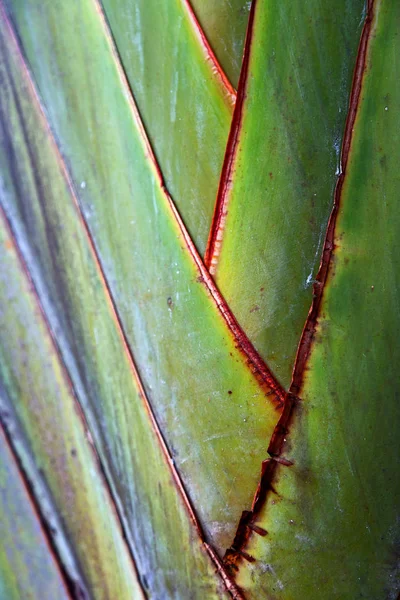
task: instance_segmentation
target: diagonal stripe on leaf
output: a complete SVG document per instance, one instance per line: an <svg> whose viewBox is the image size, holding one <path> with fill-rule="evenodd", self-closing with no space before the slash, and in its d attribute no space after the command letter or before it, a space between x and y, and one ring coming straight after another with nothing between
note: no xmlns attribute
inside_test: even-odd
<svg viewBox="0 0 400 600"><path fill-rule="evenodd" d="M65 530L76 552L84 578L82 585L76 581L75 593L84 597L85 581L91 587L96 598L110 598L113 594L125 598L132 591L138 599L143 597L130 556L107 489L104 484L99 465L88 438L88 434L39 306L34 291L15 249L12 238L3 217L0 219L0 242L2 250L2 259L0 267L0 294L2 310L0 314L0 379L21 424L29 445L41 472L45 478L63 522Z"/></svg>
<svg viewBox="0 0 400 600"><path fill-rule="evenodd" d="M216 291L187 236L161 183L134 107L124 86L105 33L104 25L93 1L66 4L62 2L47 3L45 12L35 2L14 3L12 13L61 148L68 164L111 291L145 388L174 459L208 537L221 549L230 544L242 510L249 504L258 480L261 461L265 456L267 443L279 415L279 404L272 398L284 395L255 354ZM32 37L32 24L48 33L39 40ZM62 18L62 34L55 24Z"/></svg>
<svg viewBox="0 0 400 600"><path fill-rule="evenodd" d="M31 500L24 482L20 475L15 459L2 429L0 433L0 510L1 514L0 525L1 544L0 549L0 597L9 600L19 600L23 598L29 600L35 600L39 597L43 600L68 600L70 596L65 586L60 572L40 523L39 517Z"/></svg>
<svg viewBox="0 0 400 600"><path fill-rule="evenodd" d="M147 409L142 390L122 337L107 293L77 207L73 191L69 184L52 137L12 38L5 31L7 46L2 55L8 70L2 81L0 96L0 144L1 186L0 201L7 213L48 316L80 400L88 417L92 433L113 489L143 581L152 594L161 598L167 589L171 596L188 594L201 598L205 592L212 597L219 585L213 573L214 566L207 557L196 529L180 495Z"/></svg>

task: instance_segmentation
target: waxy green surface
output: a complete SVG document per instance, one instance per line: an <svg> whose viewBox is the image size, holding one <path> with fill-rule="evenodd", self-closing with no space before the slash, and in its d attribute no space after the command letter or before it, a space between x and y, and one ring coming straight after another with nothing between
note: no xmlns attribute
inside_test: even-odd
<svg viewBox="0 0 400 600"><path fill-rule="evenodd" d="M167 186L200 253L204 252L210 226L233 108L234 98L221 81L201 42L200 34L191 19L185 0L160 1L156 0L103 0L103 5L140 113L156 154Z"/></svg>
<svg viewBox="0 0 400 600"><path fill-rule="evenodd" d="M400 432L399 374L400 348L400 259L398 249L400 218L397 201L400 178L398 163L399 150L400 56L400 5L393 0L375 1L369 50L335 233L335 248L308 367L300 394L303 401L293 418L284 455L295 463L292 467L279 467L277 480L258 524L269 531L265 540L255 535L245 550L258 559L252 566L243 562L238 580L248 591L248 598L313 599L351 600L355 598L396 600L400 589L398 548L400 540L399 436Z"/></svg>
<svg viewBox="0 0 400 600"><path fill-rule="evenodd" d="M352 76L362 23L364 0L346 1L330 3L313 0L303 3L269 0L258 0L256 4L249 67L242 113L242 119L227 196L227 215L215 275L217 284L245 331L283 385L289 384L297 346L312 299L312 285L318 269L327 222L332 205L334 188L339 171L339 157Z"/></svg>
<svg viewBox="0 0 400 600"><path fill-rule="evenodd" d="M238 83L242 61L243 49L251 2L247 0L191 0L191 4L198 20L221 66L231 83L236 87Z"/></svg>
<svg viewBox="0 0 400 600"><path fill-rule="evenodd" d="M273 396L266 397L268 386L261 387L245 354L238 349L238 340L232 335L187 245L167 197L161 186L127 92L122 86L95 4L89 1L66 4L60 0L44 3L14 2L12 13L62 152L70 169L90 229L146 391L175 462L207 536L221 552L231 544L242 510L251 504L269 439L279 415ZM33 31L42 31L41 36L34 36Z"/></svg>
<svg viewBox="0 0 400 600"><path fill-rule="evenodd" d="M17 464L1 428L0 435L0 532L1 539L0 550L0 598L7 600L35 600L39 598L43 600L68 600L69 596L57 565L24 482L18 470Z"/></svg>
<svg viewBox="0 0 400 600"><path fill-rule="evenodd" d="M66 534L74 548L84 579L95 599L105 599L115 596L128 599L134 593L138 599L143 597L123 535L104 483L102 475L70 387L53 345L32 288L17 255L3 217L0 223L0 241L2 252L0 271L0 376L7 394L21 424L38 467L46 481L62 520Z"/></svg>
<svg viewBox="0 0 400 600"><path fill-rule="evenodd" d="M69 186L57 151L24 66L12 39L8 36L7 47L2 53L4 64L8 64L7 80L3 77L0 95L0 170L2 178L0 202L7 214L44 307L80 401L87 415L92 435L122 512L130 543L143 584L152 598L178 597L211 598L222 596L221 581L214 573L215 567L207 555L171 474L170 466L163 453L147 411L103 283L80 218L73 191ZM83 537L76 542L82 547L91 542Z"/></svg>

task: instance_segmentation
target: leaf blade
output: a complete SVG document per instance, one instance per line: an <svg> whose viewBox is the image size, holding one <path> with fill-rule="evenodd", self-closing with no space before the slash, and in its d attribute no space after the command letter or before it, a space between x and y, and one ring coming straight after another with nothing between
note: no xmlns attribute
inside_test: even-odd
<svg viewBox="0 0 400 600"><path fill-rule="evenodd" d="M258 0L253 6L254 20L247 44L245 59L246 66L240 87L206 257L206 261L221 291L255 346L284 386L289 385L298 342L312 297L312 284L317 271L339 166L339 155L353 67L361 29L363 0L348 4L324 6L317 1L292 9L292 5Z"/></svg>
<svg viewBox="0 0 400 600"><path fill-rule="evenodd" d="M33 600L40 597L44 600L51 600L55 598L66 600L70 598L61 574L57 565L57 561L52 553L41 525L18 468L17 464L1 426L0 431L0 513L2 517L0 521L0 531L2 542L0 550L0 596L12 600L18 600L22 597Z"/></svg>
<svg viewBox="0 0 400 600"><path fill-rule="evenodd" d="M398 212L391 202L399 183L397 163L398 138L389 133L398 129L398 112L390 109L400 100L398 30L400 14L397 4L379 0L370 3L365 28L368 41L365 65L361 65L362 83L334 231L334 246L314 337L300 392L303 400L296 408L284 452L295 462L290 469L278 467L273 485L281 501L277 503L268 502L258 522L269 530L269 543L253 538L246 549L272 568L262 576L257 566L252 574L243 563L239 580L250 588L249 597L274 589L277 597L318 598L325 593L335 598L352 598L356 596L397 598L399 586L399 570L396 549L399 538L399 483L394 475L399 461L397 443L400 427L400 416L397 399L398 381L397 365L399 324L398 310L399 272L395 240L400 226ZM299 566L311 552L313 559L313 568L299 573ZM300 555L299 562L289 564L287 556Z"/></svg>
<svg viewBox="0 0 400 600"><path fill-rule="evenodd" d="M220 298L184 230L164 189L132 100L121 84L120 72L104 34L103 24L92 1L76 4L48 3L44 12L33 3L24 3L23 11L17 2L10 4L12 15L46 106L48 116L68 165L105 274L145 389L183 482L194 505L206 535L220 550L230 543L242 510L249 502L259 476L260 462L264 458L266 443L279 415L280 403L272 401L275 395L281 397L282 392L264 366L257 363L244 337L240 338L228 323L233 318ZM40 40L31 39L34 28L47 33ZM220 417L226 410L231 412L229 425ZM231 483L240 479L243 484L235 493ZM88 85L87 103L82 103L82 90ZM245 428L252 439L251 450L244 434ZM56 27L62 15L63 35ZM65 62L64 57L72 53L75 59ZM76 65L91 65L82 72ZM69 106L78 107L72 117ZM63 76L57 74L62 64Z"/></svg>
<svg viewBox="0 0 400 600"><path fill-rule="evenodd" d="M204 252L207 239L224 151L235 97L232 89L227 87L209 56L184 0L160 3L155 0L140 0L134 3L124 0L103 0L104 9L145 127L156 155L167 186L200 253ZM136 50L132 51L132 39Z"/></svg>

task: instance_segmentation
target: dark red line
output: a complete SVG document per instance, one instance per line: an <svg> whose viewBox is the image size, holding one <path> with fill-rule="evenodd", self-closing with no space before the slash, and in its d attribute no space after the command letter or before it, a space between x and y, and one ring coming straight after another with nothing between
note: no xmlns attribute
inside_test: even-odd
<svg viewBox="0 0 400 600"><path fill-rule="evenodd" d="M311 349L319 316L323 296L328 277L333 253L335 246L335 228L341 200L341 195L347 168L352 139L352 136L359 104L364 73L366 68L366 57L374 13L374 0L367 0L367 11L360 41L353 78L352 87L341 152L341 171L335 187L333 208L329 220L319 270L313 288L313 301L301 337L295 361L290 389L292 393L298 394L302 385L304 374Z"/></svg>
<svg viewBox="0 0 400 600"><path fill-rule="evenodd" d="M247 86L251 48L253 37L255 9L256 11L257 0L253 0L251 6L248 23L244 48L243 59L238 86L237 97L225 154L212 222L204 258L204 262L206 266L212 274L214 264L217 259L219 254L218 245L218 238L223 232L223 227L227 212L227 206L229 199L229 195L232 178L232 174L238 140L241 129L243 117L243 108Z"/></svg>
<svg viewBox="0 0 400 600"><path fill-rule="evenodd" d="M268 536L268 532L257 525L256 522L262 509L266 502L269 492L274 491L273 482L278 465L290 468L293 463L282 457L283 448L289 431L295 407L299 399L292 394L288 393L285 400L283 411L272 435L268 449L269 458L262 462L260 480L253 499L251 510L243 511L232 545L226 552L224 558L224 562L227 568L233 575L238 569L239 562L243 560L253 562L254 558L247 554L244 550L251 536L255 534L263 536Z"/></svg>
<svg viewBox="0 0 400 600"><path fill-rule="evenodd" d="M185 5L194 28L198 33L205 53L212 66L212 71L220 80L228 97L232 99L232 104L234 104L236 99L236 92L229 80L222 67L213 50L201 25L189 0L182 0L183 4Z"/></svg>
<svg viewBox="0 0 400 600"><path fill-rule="evenodd" d="M197 266L200 273L199 282L205 285L225 321L232 336L236 342L236 346L247 358L247 362L253 374L268 396L272 392L278 400L278 407L281 407L286 395L286 392L269 369L265 362L254 347L236 319L229 306L219 291L213 279L205 266L192 241L174 204L167 191L164 186L164 189L172 211L183 236L187 248Z"/></svg>
<svg viewBox="0 0 400 600"><path fill-rule="evenodd" d="M162 172L152 148L143 123L121 61L105 14L99 0L93 0L98 14L101 21L122 83L127 89L129 93L129 100L134 120L146 149L147 156L154 168L155 174L168 206L183 235L188 250L199 271L199 278L207 287L214 302L225 321L230 332L236 341L238 349L245 354L252 366L251 370L261 385L267 387L274 392L281 404L285 396L285 391L270 371L265 363L243 331L216 286L195 247L180 215L167 189Z"/></svg>
<svg viewBox="0 0 400 600"><path fill-rule="evenodd" d="M286 395L283 412L271 438L268 450L269 458L263 462L260 481L254 497L252 506L250 511L243 511L232 546L227 550L224 559L225 564L233 575L239 568L239 564L241 560L253 561L253 557L249 556L244 550L251 535L255 533L268 536L268 532L259 532L254 526L257 519L267 500L268 494L274 491L273 484L278 466L288 468L292 467L292 462L282 457L287 437L290 433L290 427L293 420L296 407L302 400L296 395L300 391L307 361L309 356L321 305L322 298L328 274L334 248L334 236L344 179L346 172L352 140L352 136L360 100L363 78L366 68L366 58L374 14L374 0L368 0L367 11L358 49L342 146L341 159L342 171L338 178L334 195L334 204L328 225L321 263L314 289L315 294L303 332L296 359L290 391Z"/></svg>

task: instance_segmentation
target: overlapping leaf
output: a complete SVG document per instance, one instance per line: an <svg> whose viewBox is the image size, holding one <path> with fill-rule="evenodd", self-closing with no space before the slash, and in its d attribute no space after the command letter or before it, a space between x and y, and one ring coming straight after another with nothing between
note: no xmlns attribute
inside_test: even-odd
<svg viewBox="0 0 400 600"><path fill-rule="evenodd" d="M156 0L103 0L103 4L129 81L168 188L200 253L204 253L209 230L235 97L234 91L218 68L193 17L187 0L160 1Z"/></svg>
<svg viewBox="0 0 400 600"><path fill-rule="evenodd" d="M0 496L4 513L27 529L27 538L7 523L3 533L22 547L0 555L0 584L12 599L27 589L33 577L24 568L14 577L9 567L43 559L50 592L44 589L42 577L33 582L32 597L48 593L99 598L242 598L319 598L396 598L399 572L397 562L399 485L385 462L398 466L396 443L399 429L397 357L398 262L394 251L398 222L393 202L398 178L395 163L398 124L396 117L399 13L392 0L370 1L347 123L342 166L339 159L356 51L364 18L364 1L298 5L260 0L253 3L244 64L206 260L229 304L221 297L199 255L205 247L235 95L216 60L236 84L248 5L243 2L134 1L99 0L6 0L19 43L4 18L1 24L0 169L1 236L4 258L0 267L0 415L13 449L0 445L0 472L7 482L18 466L28 478L34 509L19 478L9 483L17 501L12 505L9 490ZM337 176L336 203L314 292L313 307L303 334L291 389L301 400L289 395L276 428L285 394L247 338L246 332L286 385L309 306ZM50 554L37 510L51 537L54 553ZM219 556L231 544L240 519L240 525L223 567Z"/></svg>
<svg viewBox="0 0 400 600"><path fill-rule="evenodd" d="M0 201L7 213L46 311L78 395L88 417L92 433L123 516L127 535L145 586L155 598L162 598L166 591L172 597L189 593L194 597L213 596L218 587L213 564L209 559L176 483L159 439L123 338L89 239L82 224L76 200L24 66L12 37L8 34L2 54L6 71L3 78L0 99L1 128L0 145L0 159L2 178Z"/></svg>
<svg viewBox="0 0 400 600"><path fill-rule="evenodd" d="M283 455L294 462L292 467L279 466L269 500L256 523L268 530L266 538L252 535L245 549L258 560L251 565L242 562L237 579L252 599L273 596L277 599L318 599L322 597L344 600L360 597L371 599L397 599L400 585L398 551L400 538L399 517L400 496L398 443L400 427L399 389L400 281L400 268L397 244L400 221L395 199L400 181L397 160L399 149L399 55L400 6L390 0L376 0L371 7L364 38L364 45L369 39L365 64L362 54L359 75L363 75L358 108L338 208L336 225L331 246L326 246L327 256L334 245L313 343L300 391L302 400L294 412Z"/></svg>
<svg viewBox="0 0 400 600"><path fill-rule="evenodd" d="M11 12L42 95L51 122L70 170L113 297L145 388L174 459L208 536L220 550L230 544L243 507L249 504L258 480L261 461L265 455L267 443L279 415L279 405L274 398L283 394L252 350L210 281L161 184L133 104L123 83L100 15L93 0L68 3L53 1L45 4L36 2L10 3ZM34 30L46 32L39 39L33 35ZM62 19L62 31L56 26Z"/></svg>
<svg viewBox="0 0 400 600"><path fill-rule="evenodd" d="M253 4L251 29L247 44L245 65L220 186L217 209L206 260L214 274L218 286L251 340L284 385L289 385L297 346L312 298L312 286L317 272L335 185L339 170L339 156L356 53L363 20L364 1L325 3L315 0L299 3L260 0Z"/></svg>

